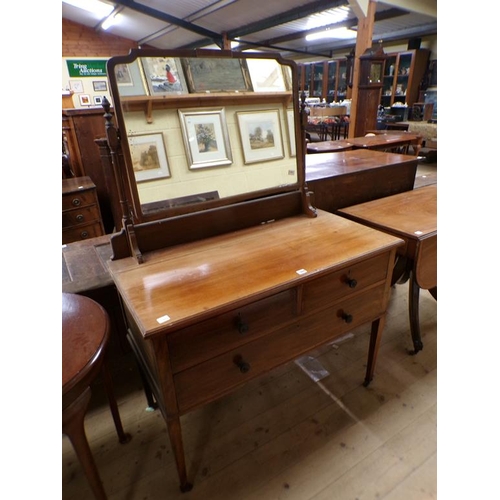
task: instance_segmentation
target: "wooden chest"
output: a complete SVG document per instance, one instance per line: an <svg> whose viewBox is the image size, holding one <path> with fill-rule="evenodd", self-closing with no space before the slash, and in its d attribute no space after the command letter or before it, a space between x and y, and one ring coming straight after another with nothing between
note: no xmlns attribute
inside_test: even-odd
<svg viewBox="0 0 500 500"><path fill-rule="evenodd" d="M78 178L62 179L62 243L65 244L77 241L104 235L104 230L96 192L96 187L89 177L76 177Z"/></svg>

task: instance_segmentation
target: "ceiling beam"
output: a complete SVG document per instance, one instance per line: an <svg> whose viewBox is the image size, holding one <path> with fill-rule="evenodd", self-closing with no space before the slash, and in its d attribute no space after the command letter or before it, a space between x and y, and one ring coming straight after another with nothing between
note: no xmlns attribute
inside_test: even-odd
<svg viewBox="0 0 500 500"><path fill-rule="evenodd" d="M379 2L398 8L403 9L408 11L433 17L437 19L437 0L383 0L383 2Z"/></svg>
<svg viewBox="0 0 500 500"><path fill-rule="evenodd" d="M211 39L215 43L222 47L223 42L223 38L221 34L209 30L194 24L178 18L136 2L133 0L114 0L115 3L140 13L180 27L189 31L195 32L200 35Z"/></svg>

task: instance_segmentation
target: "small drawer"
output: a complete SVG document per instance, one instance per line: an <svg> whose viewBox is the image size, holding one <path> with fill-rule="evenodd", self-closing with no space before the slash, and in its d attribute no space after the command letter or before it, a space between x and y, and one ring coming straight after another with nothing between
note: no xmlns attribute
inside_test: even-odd
<svg viewBox="0 0 500 500"><path fill-rule="evenodd" d="M94 190L86 190L79 192L75 192L63 195L62 200L62 211L78 208L89 205L96 204L96 198Z"/></svg>
<svg viewBox="0 0 500 500"><path fill-rule="evenodd" d="M62 235L62 244L67 244L76 241L84 240L90 238L101 236L104 234L100 223L95 223L93 224L85 225L70 229L63 230Z"/></svg>
<svg viewBox="0 0 500 500"><path fill-rule="evenodd" d="M305 284L303 288L302 309L302 314L307 314L319 309L329 306L332 302L340 297L344 297L348 293L352 293L360 291L369 286L385 279L387 275L390 253L388 252L383 254L361 262L314 280Z"/></svg>
<svg viewBox="0 0 500 500"><path fill-rule="evenodd" d="M375 320L384 313L387 300L385 283L338 303L329 308L307 317L302 318L278 330L191 368L174 375L174 381L179 409L183 413L229 392L253 378L294 359L345 333L367 322Z"/></svg>
<svg viewBox="0 0 500 500"><path fill-rule="evenodd" d="M294 320L296 308L296 294L295 289L290 289L272 296L189 327L183 329L168 335L168 342L172 371L175 373L212 358L222 353L251 341L281 327L286 323Z"/></svg>
<svg viewBox="0 0 500 500"><path fill-rule="evenodd" d="M67 228L92 222L100 220L99 208L95 205L91 205L89 206L84 206L78 209L65 211L62 214L62 227Z"/></svg>

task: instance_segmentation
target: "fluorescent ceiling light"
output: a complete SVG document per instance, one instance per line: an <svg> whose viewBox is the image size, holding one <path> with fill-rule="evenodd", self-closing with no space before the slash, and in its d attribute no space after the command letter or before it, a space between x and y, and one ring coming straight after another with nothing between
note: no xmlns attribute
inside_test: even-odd
<svg viewBox="0 0 500 500"><path fill-rule="evenodd" d="M109 29L110 27L115 25L119 23L121 20L121 14L117 13L118 14L111 15L106 18L103 22L101 26L102 29L105 30Z"/></svg>
<svg viewBox="0 0 500 500"><path fill-rule="evenodd" d="M63 2L74 6L95 14L101 17L105 17L109 15L114 9L114 5L102 2L98 0L63 0Z"/></svg>
<svg viewBox="0 0 500 500"><path fill-rule="evenodd" d="M349 16L350 8L347 6L343 6L309 16L307 21L306 30L308 30L316 28L333 24L339 23L346 20Z"/></svg>
<svg viewBox="0 0 500 500"><path fill-rule="evenodd" d="M311 41L321 39L345 39L356 38L357 34L356 32L344 27L343 28L339 28L328 30L323 31L307 35L306 36L306 41Z"/></svg>

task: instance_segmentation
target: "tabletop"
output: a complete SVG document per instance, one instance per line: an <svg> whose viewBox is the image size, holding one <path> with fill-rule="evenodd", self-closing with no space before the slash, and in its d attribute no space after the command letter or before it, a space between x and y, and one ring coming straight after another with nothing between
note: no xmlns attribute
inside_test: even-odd
<svg viewBox="0 0 500 500"><path fill-rule="evenodd" d="M142 335L146 338L162 332L167 333L272 295L331 271L335 268L375 252L383 252L400 245L401 240L329 213L319 210L316 218L302 216L292 217L230 233L157 251L145 256L145 262L140 264L132 257L111 262L109 266L117 287L123 300L134 314Z"/></svg>
<svg viewBox="0 0 500 500"><path fill-rule="evenodd" d="M414 156L408 155L375 151L364 149L327 153L323 153L319 155L306 155L305 159L306 169L306 181L313 181L319 179L368 170L382 166L397 165L404 163L416 161Z"/></svg>
<svg viewBox="0 0 500 500"><path fill-rule="evenodd" d="M412 239L422 239L437 234L437 185L433 184L388 197L375 200L339 210L338 213L356 221L366 223L373 227L388 230L393 234Z"/></svg>

